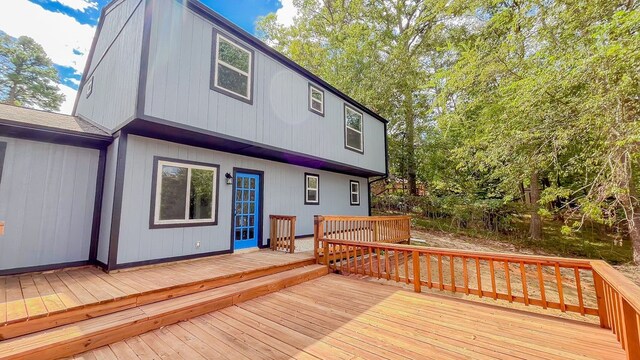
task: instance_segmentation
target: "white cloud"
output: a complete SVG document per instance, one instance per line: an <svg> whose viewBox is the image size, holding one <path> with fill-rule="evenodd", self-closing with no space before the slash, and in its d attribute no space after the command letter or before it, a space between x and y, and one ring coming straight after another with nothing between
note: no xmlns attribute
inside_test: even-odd
<svg viewBox="0 0 640 360"><path fill-rule="evenodd" d="M63 84L58 84L61 91L65 96L65 100L60 108L60 113L69 114L72 112L76 96L77 91L70 87Z"/></svg>
<svg viewBox="0 0 640 360"><path fill-rule="evenodd" d="M80 82L80 80L73 78L69 78L68 80L77 86L79 86Z"/></svg>
<svg viewBox="0 0 640 360"><path fill-rule="evenodd" d="M281 0L282 7L276 11L277 22L285 26L289 26L293 25L294 19L298 12L297 8L293 5L293 0Z"/></svg>
<svg viewBox="0 0 640 360"><path fill-rule="evenodd" d="M93 2L85 0L54 0L57 2L68 7L78 11L85 12L87 8L92 8L97 9L98 4L95 2Z"/></svg>
<svg viewBox="0 0 640 360"><path fill-rule="evenodd" d="M0 29L13 37L28 36L43 46L45 51L55 64L63 66L72 67L77 73L81 74L90 48L94 33L95 27L81 24L71 17L60 13L48 11L37 5L26 0L1 0L0 5ZM59 0L63 3L83 1L84 0ZM81 55L75 54L74 50L79 51Z"/></svg>

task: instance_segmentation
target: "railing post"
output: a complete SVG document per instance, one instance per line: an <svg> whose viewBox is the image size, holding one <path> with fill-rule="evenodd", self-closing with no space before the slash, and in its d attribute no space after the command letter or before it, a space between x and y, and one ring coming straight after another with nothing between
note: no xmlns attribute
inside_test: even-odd
<svg viewBox="0 0 640 360"><path fill-rule="evenodd" d="M373 222L373 238L374 242L378 242L379 240L379 229L378 222L379 221L375 220Z"/></svg>
<svg viewBox="0 0 640 360"><path fill-rule="evenodd" d="M296 218L295 216L291 218L290 223L290 243L289 247L290 253L294 253L295 247L295 228Z"/></svg>
<svg viewBox="0 0 640 360"><path fill-rule="evenodd" d="M315 215L314 218L314 254L316 263L320 264L319 253L319 242L321 238L324 238L324 220L323 216L319 215ZM325 252L324 256L327 257L327 255Z"/></svg>
<svg viewBox="0 0 640 360"><path fill-rule="evenodd" d="M324 262L327 267L328 269L329 267L329 244L327 241L323 241L323 252Z"/></svg>
<svg viewBox="0 0 640 360"><path fill-rule="evenodd" d="M419 252L417 251L412 251L413 268L414 286L414 291L419 293L421 292L420 267L420 263Z"/></svg>
<svg viewBox="0 0 640 360"><path fill-rule="evenodd" d="M270 216L270 246L271 250L276 250L276 244L277 240L275 238L275 229L274 218L271 214Z"/></svg>
<svg viewBox="0 0 640 360"><path fill-rule="evenodd" d="M592 274L594 282L594 286L596 295L598 314L600 322L600 326L603 328L610 329L611 327L608 321L606 307L606 303L604 297L604 289L603 280L601 276L594 270L592 270Z"/></svg>
<svg viewBox="0 0 640 360"><path fill-rule="evenodd" d="M638 331L638 316L634 308L623 298L621 298L622 316L623 323L622 324L622 335L625 339L624 344L626 344L626 351L627 359L631 360L640 358L640 335Z"/></svg>

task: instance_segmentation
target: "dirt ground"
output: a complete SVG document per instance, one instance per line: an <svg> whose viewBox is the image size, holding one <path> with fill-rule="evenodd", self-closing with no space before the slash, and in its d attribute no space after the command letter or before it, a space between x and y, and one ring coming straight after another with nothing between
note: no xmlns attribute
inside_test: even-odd
<svg viewBox="0 0 640 360"><path fill-rule="evenodd" d="M412 238L417 240L417 243L424 242L425 246L448 248L453 248L462 250L479 251L486 251L512 253L528 254L552 256L558 256L555 254L549 254L540 252L526 251L522 249L516 249L513 245L488 239L476 238L436 231L424 231L412 229ZM640 266L630 265L619 265L614 267L630 279L640 287Z"/></svg>

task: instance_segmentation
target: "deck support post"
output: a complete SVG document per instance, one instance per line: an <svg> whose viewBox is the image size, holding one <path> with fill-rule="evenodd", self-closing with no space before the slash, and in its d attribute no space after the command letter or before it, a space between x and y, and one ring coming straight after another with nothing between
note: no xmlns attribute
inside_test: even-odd
<svg viewBox="0 0 640 360"><path fill-rule="evenodd" d="M421 292L420 267L420 260L419 256L420 256L418 251L412 251L413 269L413 275L414 291L419 293Z"/></svg>

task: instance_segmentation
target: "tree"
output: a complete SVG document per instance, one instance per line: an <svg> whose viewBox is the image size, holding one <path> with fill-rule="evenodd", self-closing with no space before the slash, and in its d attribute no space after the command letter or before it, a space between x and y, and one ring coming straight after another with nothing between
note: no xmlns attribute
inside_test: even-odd
<svg viewBox="0 0 640 360"><path fill-rule="evenodd" d="M447 1L441 0L424 1L412 0L334 1L300 0L293 3L298 7L299 15L291 27L278 26L274 14L263 18L258 25L263 37L281 51L335 86L389 119L391 167L395 173L408 181L410 194L417 195L417 183L419 163L415 150L422 144L421 129L428 120L434 97L433 87L429 81L433 71L432 57L440 40L439 36L445 14L442 10Z"/></svg>
<svg viewBox="0 0 640 360"><path fill-rule="evenodd" d="M58 73L42 47L32 39L25 36L15 39L0 32L0 102L13 105L38 108L51 111L57 111L65 98L58 87Z"/></svg>

